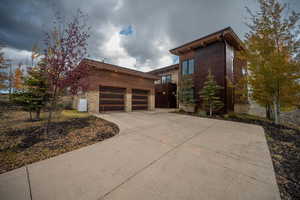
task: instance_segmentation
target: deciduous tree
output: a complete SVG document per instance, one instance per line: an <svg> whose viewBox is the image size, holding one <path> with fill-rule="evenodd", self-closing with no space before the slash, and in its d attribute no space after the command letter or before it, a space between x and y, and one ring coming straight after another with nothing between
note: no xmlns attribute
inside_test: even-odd
<svg viewBox="0 0 300 200"><path fill-rule="evenodd" d="M23 87L23 73L21 69L21 65L23 64L20 63L18 68L15 69L13 80L13 86L16 91L17 89L17 91L22 89Z"/></svg>
<svg viewBox="0 0 300 200"><path fill-rule="evenodd" d="M89 29L86 24L86 17L79 9L77 13L67 25L58 14L56 17L53 29L49 32L47 32L44 40L45 44L44 57L50 92L50 96L51 98L49 115L48 119L47 132L52 118L52 113L56 106L58 100L63 93L64 90L68 88L71 93L74 94L80 89L86 89L86 82L82 82L81 78L87 74L87 69L83 65L79 66L80 61L87 55L87 41L89 37L88 31Z"/></svg>
<svg viewBox="0 0 300 200"><path fill-rule="evenodd" d="M280 111L282 107L293 105L299 100L299 94L300 88L299 84L300 72L299 61L295 58L299 57L300 44L299 37L300 33L298 24L300 18L300 14L295 12L288 13L286 6L281 4L278 0L258 0L260 7L259 11L254 13L249 8L248 11L251 17L251 22L247 24L250 29L249 33L246 34L246 48L245 57L248 62L248 81L250 86L252 98L258 103L267 108L267 116L274 119L277 124L279 121ZM270 113L274 113L273 117Z"/></svg>

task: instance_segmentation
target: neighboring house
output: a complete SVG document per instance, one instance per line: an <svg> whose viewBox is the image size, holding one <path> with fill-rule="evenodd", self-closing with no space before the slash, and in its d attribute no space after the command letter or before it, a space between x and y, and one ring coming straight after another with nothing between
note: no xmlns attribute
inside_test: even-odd
<svg viewBox="0 0 300 200"><path fill-rule="evenodd" d="M156 76L142 72L109 64L102 62L89 59L84 59L80 64L87 68L89 75L82 80L88 83L87 92L82 93L81 95L77 95L74 102L74 107L77 107L78 103L78 98L83 98L87 99L87 107L89 112L96 113L104 111L125 111L129 112L133 110L153 110L155 106L154 101L154 81L158 79Z"/></svg>
<svg viewBox="0 0 300 200"><path fill-rule="evenodd" d="M84 80L89 82L89 87L86 93L80 95L88 100L88 111L96 113L103 111L112 111L117 110L121 111L144 110L151 110L155 107L168 108L173 108L180 107L178 100L178 90L182 77L189 77L193 79L194 85L194 95L196 102L197 108L202 108L202 101L198 94L207 78L208 70L210 69L218 84L224 88L220 93L221 100L225 103L222 111L225 113L235 110L236 104L245 103L239 101L235 93L235 89L231 87L232 83L236 83L239 77L243 76L242 66L247 62L239 60L236 56L236 52L244 50L242 42L230 27L224 29L178 47L169 51L173 54L179 56L179 64L176 64L151 71L146 73L117 66L89 59L84 59L81 64L85 64L89 69L89 76Z"/></svg>

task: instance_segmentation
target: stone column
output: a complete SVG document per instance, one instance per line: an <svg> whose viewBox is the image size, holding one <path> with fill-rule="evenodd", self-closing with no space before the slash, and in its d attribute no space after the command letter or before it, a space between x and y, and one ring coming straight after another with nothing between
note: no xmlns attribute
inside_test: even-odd
<svg viewBox="0 0 300 200"><path fill-rule="evenodd" d="M99 91L91 91L87 92L87 98L88 108L88 112L98 114L99 112Z"/></svg>
<svg viewBox="0 0 300 200"><path fill-rule="evenodd" d="M149 95L148 98L148 110L152 110L151 111L155 109L155 97L154 92L155 91L151 90Z"/></svg>
<svg viewBox="0 0 300 200"><path fill-rule="evenodd" d="M130 88L126 88L125 101L125 111L127 112L131 112L132 110L132 89Z"/></svg>

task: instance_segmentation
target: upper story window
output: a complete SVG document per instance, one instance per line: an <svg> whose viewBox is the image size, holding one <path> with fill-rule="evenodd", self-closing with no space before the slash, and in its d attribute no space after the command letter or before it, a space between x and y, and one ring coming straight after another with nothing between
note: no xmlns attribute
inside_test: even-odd
<svg viewBox="0 0 300 200"><path fill-rule="evenodd" d="M168 83L172 81L171 78L171 74L167 74L169 75L163 75L161 79L161 82L164 83Z"/></svg>
<svg viewBox="0 0 300 200"><path fill-rule="evenodd" d="M161 80L156 80L155 79L154 84L160 84L161 82Z"/></svg>
<svg viewBox="0 0 300 200"><path fill-rule="evenodd" d="M188 59L190 60L186 60L182 62L182 75L184 75L193 74L194 72L194 59Z"/></svg>

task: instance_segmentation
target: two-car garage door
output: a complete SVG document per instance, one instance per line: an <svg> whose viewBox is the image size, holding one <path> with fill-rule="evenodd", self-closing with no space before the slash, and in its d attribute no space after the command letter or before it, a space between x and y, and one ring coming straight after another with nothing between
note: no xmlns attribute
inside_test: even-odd
<svg viewBox="0 0 300 200"><path fill-rule="evenodd" d="M104 86L100 86L99 105L99 111L124 111L125 109L125 100L126 88L114 87ZM149 92L148 90L132 89L132 100L131 104L132 106L132 110L147 110L148 108L148 98Z"/></svg>

